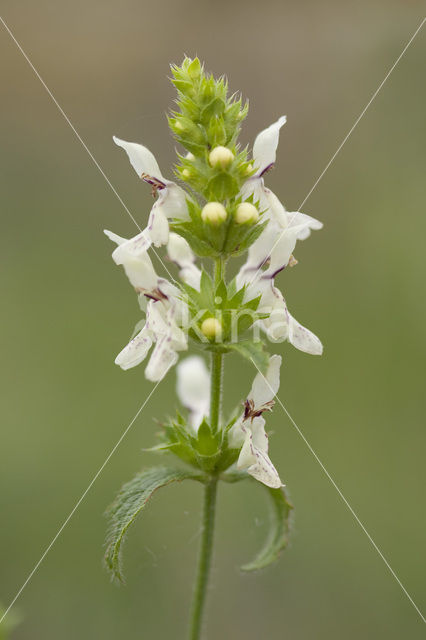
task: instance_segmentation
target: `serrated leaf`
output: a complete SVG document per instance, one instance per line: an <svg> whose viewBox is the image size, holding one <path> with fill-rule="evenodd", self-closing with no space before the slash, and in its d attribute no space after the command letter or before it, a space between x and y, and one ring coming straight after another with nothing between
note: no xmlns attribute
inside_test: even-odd
<svg viewBox="0 0 426 640"><path fill-rule="evenodd" d="M291 519L290 517L293 506L288 500L285 492L283 488L273 489L264 485L260 485L268 492L270 499L270 520L268 528L268 536L263 547L254 559L241 567L242 570L248 572L262 569L277 561L282 550L286 548L288 544L291 525Z"/></svg>
<svg viewBox="0 0 426 640"><path fill-rule="evenodd" d="M246 340L238 343L230 343L226 344L227 348L237 352L246 359L255 364L256 367L264 374L266 373L269 362L269 354L264 349L264 344L261 342L256 342L252 340Z"/></svg>
<svg viewBox="0 0 426 640"><path fill-rule="evenodd" d="M260 485L269 495L269 502L270 516L268 530L268 536L262 548L255 558L255 559L241 567L242 570L248 572L262 569L277 561L280 555L281 551L287 547L291 530L291 513L294 507L290 502L283 487L275 490L260 483L252 477L245 471L232 470L222 474L221 479L229 483L235 483L247 479L259 486Z"/></svg>
<svg viewBox="0 0 426 640"><path fill-rule="evenodd" d="M104 559L106 566L114 578L123 583L121 563L121 549L124 538L128 530L154 493L158 489L174 482L180 482L186 479L191 479L203 482L203 475L192 470L164 467L156 467L138 473L132 480L123 486L112 505L108 509L106 514L109 519L110 523L106 541L106 551Z"/></svg>

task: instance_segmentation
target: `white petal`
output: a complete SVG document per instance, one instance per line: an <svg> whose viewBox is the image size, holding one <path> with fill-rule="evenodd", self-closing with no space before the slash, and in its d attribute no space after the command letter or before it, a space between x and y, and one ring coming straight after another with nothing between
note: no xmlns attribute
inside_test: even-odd
<svg viewBox="0 0 426 640"><path fill-rule="evenodd" d="M113 136L114 142L125 150L129 158L131 164L140 178L144 173L163 182L166 182L160 171L157 161L151 151L141 144L128 142Z"/></svg>
<svg viewBox="0 0 426 640"><path fill-rule="evenodd" d="M266 332L269 339L274 342L281 342L287 339L288 335L288 330L289 316L284 299L280 291L275 287L271 278L267 278L260 272L252 283L248 285L246 292L245 301L247 301L261 295L258 311L269 315L270 316L257 322L261 329Z"/></svg>
<svg viewBox="0 0 426 640"><path fill-rule="evenodd" d="M321 355L323 351L323 347L321 342L317 336L309 330L300 324L289 314L290 319L289 328L289 334L288 339L291 344L301 351L314 355Z"/></svg>
<svg viewBox="0 0 426 640"><path fill-rule="evenodd" d="M290 227L298 227L299 229L296 239L303 240L310 236L311 230L319 230L323 228L323 223L316 219L306 214L299 212L287 212Z"/></svg>
<svg viewBox="0 0 426 640"><path fill-rule="evenodd" d="M116 263L123 265L126 274L133 287L139 292L151 292L157 288L158 278L150 259L146 254L146 258L134 258L130 256L120 256L115 258Z"/></svg>
<svg viewBox="0 0 426 640"><path fill-rule="evenodd" d="M181 236L173 232L170 233L169 242L167 248L167 252L170 259L174 262L181 268L189 263L193 263L195 259L194 254L187 241Z"/></svg>
<svg viewBox="0 0 426 640"><path fill-rule="evenodd" d="M295 249L298 237L299 227L288 227L284 230L270 222L269 224L274 232L274 240L270 250L270 263L268 269L265 269L264 276L268 275L273 277L288 265L288 263Z"/></svg>
<svg viewBox="0 0 426 640"><path fill-rule="evenodd" d="M209 416L210 392L210 376L204 360L198 356L191 356L181 361L177 368L177 393L181 404L190 410L190 418L191 424L196 432L203 418Z"/></svg>
<svg viewBox="0 0 426 640"><path fill-rule="evenodd" d="M188 219L189 217L186 200L187 196L185 192L173 182L167 182L167 186L159 191L158 199L153 206L150 213L147 229L153 244L157 247L167 244L169 237L169 228L168 219Z"/></svg>
<svg viewBox="0 0 426 640"><path fill-rule="evenodd" d="M162 380L169 370L178 361L178 354L171 348L169 340L165 337L157 342L145 371L145 375L148 380L155 382Z"/></svg>
<svg viewBox="0 0 426 640"><path fill-rule="evenodd" d="M129 343L118 355L115 360L115 363L125 370L132 368L142 362L145 358L152 344L152 335L148 328L145 326Z"/></svg>
<svg viewBox="0 0 426 640"><path fill-rule="evenodd" d="M151 241L156 248L167 244L169 236L169 223L160 202L162 195L152 207L148 221L148 225L147 227Z"/></svg>
<svg viewBox="0 0 426 640"><path fill-rule="evenodd" d="M256 138L253 148L253 156L255 168L257 169L257 175L259 175L269 166L275 162L277 146L278 146L280 128L286 123L286 116L282 116L274 123L264 130L260 132Z"/></svg>
<svg viewBox="0 0 426 640"><path fill-rule="evenodd" d="M120 236L108 230L104 230L104 234L112 241L119 245L123 244L123 243L127 242L127 239Z"/></svg>
<svg viewBox="0 0 426 640"><path fill-rule="evenodd" d="M287 227L288 221L288 214L284 206L276 195L269 188L263 187L264 199L267 204L270 218L274 220L283 229Z"/></svg>
<svg viewBox="0 0 426 640"><path fill-rule="evenodd" d="M170 181L166 181L167 186L159 191L158 205L162 207L163 213L168 219L176 218L185 220L189 219L187 203L188 196L182 188Z"/></svg>
<svg viewBox="0 0 426 640"><path fill-rule="evenodd" d="M274 488L279 488L283 485L276 469L267 454L256 450L256 462L247 469L248 473L257 480L269 487Z"/></svg>
<svg viewBox="0 0 426 640"><path fill-rule="evenodd" d="M277 227L269 222L265 229L253 244L249 247L247 259L245 263L241 268L237 278L238 287L240 287L244 284L250 284L257 275L258 270L268 261L273 246L279 236L279 229L277 232Z"/></svg>
<svg viewBox="0 0 426 640"><path fill-rule="evenodd" d="M242 428L243 422L243 416L241 415L231 428L228 433L228 441L229 447L235 449L239 448L243 445L245 437L246 431Z"/></svg>
<svg viewBox="0 0 426 640"><path fill-rule="evenodd" d="M145 254L151 245L151 241L147 228L129 240L121 237L116 234L106 230L104 232L110 239L118 245L118 246L113 255L114 261L118 255L118 257L127 255L133 257L139 257ZM117 264L121 264L121 262L117 262Z"/></svg>
<svg viewBox="0 0 426 640"><path fill-rule="evenodd" d="M187 350L187 335L180 329L176 323L176 309L174 304L174 300L161 300L157 301L151 300L147 309L147 325L154 335L156 340L166 339L173 350Z"/></svg>
<svg viewBox="0 0 426 640"><path fill-rule="evenodd" d="M268 455L268 439L264 429L265 420L261 417L257 417L249 424L245 423L246 436L237 464L238 469L247 469L248 473L256 479L266 485L272 488L280 488L282 484L278 474Z"/></svg>
<svg viewBox="0 0 426 640"><path fill-rule="evenodd" d="M277 355L273 355L270 359L267 371L264 376L260 371L255 377L248 399L253 402L255 409L259 409L264 405L274 399L280 384L280 368L282 360L281 356Z"/></svg>
<svg viewBox="0 0 426 640"><path fill-rule="evenodd" d="M157 288L158 278L151 261L146 251L152 244L146 229L132 239L127 240L108 231L104 231L110 239L118 244L112 255L114 260L117 265L122 265L133 287L142 291L151 291Z"/></svg>
<svg viewBox="0 0 426 640"><path fill-rule="evenodd" d="M180 273L179 274L182 280L194 288L198 290L200 289L201 270L194 264L195 257L187 241L176 233L170 233L167 251L170 260L176 263L180 269Z"/></svg>

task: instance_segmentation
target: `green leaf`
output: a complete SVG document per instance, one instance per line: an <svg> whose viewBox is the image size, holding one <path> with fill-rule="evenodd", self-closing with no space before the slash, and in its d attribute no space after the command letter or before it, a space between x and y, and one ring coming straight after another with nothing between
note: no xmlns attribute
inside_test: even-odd
<svg viewBox="0 0 426 640"><path fill-rule="evenodd" d="M105 565L111 573L113 577L124 583L121 567L121 547L125 536L128 530L154 493L158 489L174 482L179 482L188 479L203 481L203 476L199 472L183 469L164 467L155 467L139 473L129 482L123 486L112 505L108 509L106 513L110 523L106 541Z"/></svg>
<svg viewBox="0 0 426 640"><path fill-rule="evenodd" d="M248 572L262 569L277 561L280 555L281 551L287 547L291 530L291 513L293 509L293 505L289 502L287 495L283 488L273 489L260 483L245 472L237 471L232 471L221 474L221 479L227 482L232 483L247 479L261 486L267 492L269 497L270 517L268 529L268 536L262 548L255 558L250 562L241 567L242 570Z"/></svg>
<svg viewBox="0 0 426 640"><path fill-rule="evenodd" d="M291 525L291 513L293 506L288 500L285 492L283 488L275 489L262 485L269 495L270 501L270 512L269 533L263 547L254 559L240 568L244 571L253 571L262 569L277 561L280 555L281 551L287 547Z"/></svg>
<svg viewBox="0 0 426 640"><path fill-rule="evenodd" d="M234 196L238 193L240 186L239 182L229 173L225 172L218 172L208 181L207 190L208 199L211 200L223 201Z"/></svg>
<svg viewBox="0 0 426 640"><path fill-rule="evenodd" d="M239 343L227 343L226 347L239 353L240 355L254 363L257 368L264 374L266 373L269 362L269 354L265 351L263 342L257 342L250 340L246 340Z"/></svg>
<svg viewBox="0 0 426 640"><path fill-rule="evenodd" d="M204 456L209 456L217 454L218 450L218 443L216 439L213 435L209 426L205 419L204 419L199 428L197 433L196 448L199 453Z"/></svg>

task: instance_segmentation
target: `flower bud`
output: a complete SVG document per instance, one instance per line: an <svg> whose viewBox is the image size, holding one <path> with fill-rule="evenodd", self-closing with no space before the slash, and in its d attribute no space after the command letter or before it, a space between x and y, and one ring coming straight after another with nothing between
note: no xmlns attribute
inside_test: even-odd
<svg viewBox="0 0 426 640"><path fill-rule="evenodd" d="M182 177L186 178L187 179L191 177L191 172L187 169L186 168L182 170Z"/></svg>
<svg viewBox="0 0 426 640"><path fill-rule="evenodd" d="M190 152L188 152L185 157L186 159L190 161L194 161L195 159L195 155Z"/></svg>
<svg viewBox="0 0 426 640"><path fill-rule="evenodd" d="M209 317L204 320L201 325L201 331L206 337L210 339L215 338L220 336L222 331L222 326L219 320L213 317Z"/></svg>
<svg viewBox="0 0 426 640"><path fill-rule="evenodd" d="M239 224L249 223L253 224L257 222L259 218L259 214L257 208L252 204L248 202L243 202L237 206L235 217L235 221Z"/></svg>
<svg viewBox="0 0 426 640"><path fill-rule="evenodd" d="M226 220L227 216L227 212L225 208L221 203L217 202L208 202L203 208L201 212L201 217L203 222L212 224L217 225L221 223Z"/></svg>
<svg viewBox="0 0 426 640"><path fill-rule="evenodd" d="M226 147L222 146L217 146L210 152L209 157L209 161L210 165L214 168L218 168L225 169L231 164L235 157L231 150Z"/></svg>

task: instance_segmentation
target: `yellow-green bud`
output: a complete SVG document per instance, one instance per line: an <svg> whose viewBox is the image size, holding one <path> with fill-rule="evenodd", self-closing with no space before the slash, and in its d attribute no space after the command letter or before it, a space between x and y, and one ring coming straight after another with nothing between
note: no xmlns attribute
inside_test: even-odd
<svg viewBox="0 0 426 640"><path fill-rule="evenodd" d="M186 159L190 161L194 161L195 159L195 155L190 152L188 152L185 157Z"/></svg>
<svg viewBox="0 0 426 640"><path fill-rule="evenodd" d="M182 170L182 176L185 178L190 178L191 174L191 172L186 168Z"/></svg>
<svg viewBox="0 0 426 640"><path fill-rule="evenodd" d="M217 202L208 202L203 208L201 212L201 217L203 222L212 224L217 225L221 223L226 220L227 216L227 212L225 208L221 203Z"/></svg>
<svg viewBox="0 0 426 640"><path fill-rule="evenodd" d="M222 331L222 326L219 320L213 317L209 317L204 320L201 325L201 331L206 337L210 339L215 338L220 336Z"/></svg>
<svg viewBox="0 0 426 640"><path fill-rule="evenodd" d="M253 169L253 165L251 164L249 164L246 169L246 175L248 175L252 173Z"/></svg>
<svg viewBox="0 0 426 640"><path fill-rule="evenodd" d="M248 202L243 202L237 206L235 214L235 221L239 224L249 223L253 224L257 222L259 218L259 214L257 208L252 204Z"/></svg>
<svg viewBox="0 0 426 640"><path fill-rule="evenodd" d="M226 147L222 146L217 146L210 152L209 157L209 161L210 165L214 168L218 168L225 169L232 163L235 157L231 150Z"/></svg>

